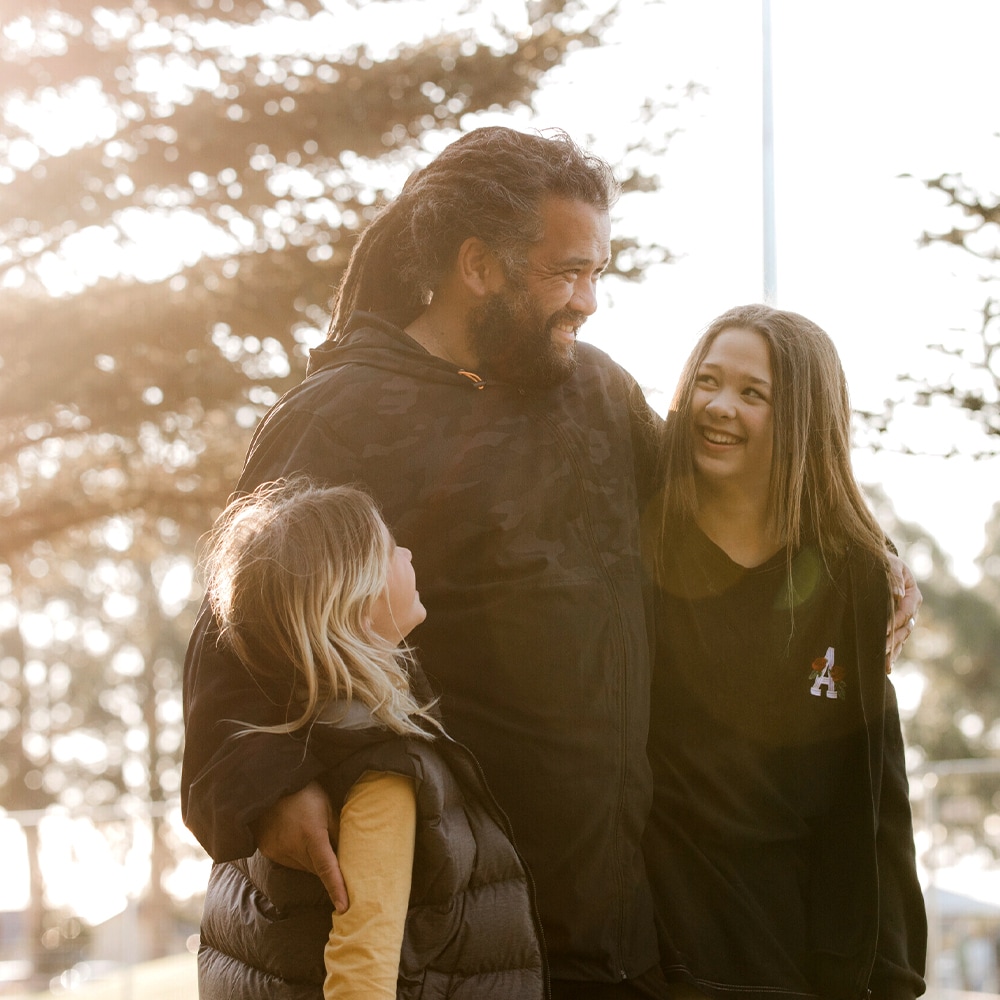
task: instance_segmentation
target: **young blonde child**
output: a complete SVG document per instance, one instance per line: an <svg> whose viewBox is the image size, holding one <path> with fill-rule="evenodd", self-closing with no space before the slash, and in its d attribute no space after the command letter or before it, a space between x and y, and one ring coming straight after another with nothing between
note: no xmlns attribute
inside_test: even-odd
<svg viewBox="0 0 1000 1000"><path fill-rule="evenodd" d="M198 983L202 998L375 998L436 996L535 998L545 993L545 966L529 876L512 843L506 818L495 802L471 753L446 735L405 636L425 618L408 549L396 545L369 495L349 487L327 487L296 479L267 484L228 505L211 533L206 559L208 604L220 626L215 641L228 645L247 666L270 702L283 707L285 722L267 727L236 719L247 739L262 729L307 744L326 766L316 777L340 811L338 855L350 901L345 913L335 913L317 877L278 865L261 856L213 865L202 925Z"/></svg>

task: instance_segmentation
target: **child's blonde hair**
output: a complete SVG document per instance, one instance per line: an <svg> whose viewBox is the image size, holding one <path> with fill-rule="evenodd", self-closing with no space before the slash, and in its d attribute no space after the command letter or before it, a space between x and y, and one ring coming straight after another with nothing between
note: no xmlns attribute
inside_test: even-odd
<svg viewBox="0 0 1000 1000"><path fill-rule="evenodd" d="M376 504L366 493L348 486L319 486L300 476L264 484L229 503L209 535L205 560L207 596L220 627L222 639L269 690L288 688L287 722L254 730L292 733L312 723L328 703L359 701L369 709L374 721L399 734L429 735L418 721L431 721L427 705L417 704L408 681L409 650L375 633L371 620L372 605L385 590L391 549Z"/></svg>

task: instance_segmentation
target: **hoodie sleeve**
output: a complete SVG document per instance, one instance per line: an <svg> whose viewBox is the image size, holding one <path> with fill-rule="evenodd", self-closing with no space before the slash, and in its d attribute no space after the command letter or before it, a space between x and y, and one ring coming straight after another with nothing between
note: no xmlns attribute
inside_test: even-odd
<svg viewBox="0 0 1000 1000"><path fill-rule="evenodd" d="M886 678L881 787L876 838L879 891L879 923L876 956L870 983L872 1000L911 1000L925 991L923 976L926 958L927 926L925 907L917 876L903 741L895 691L890 681Z"/></svg>
<svg viewBox="0 0 1000 1000"><path fill-rule="evenodd" d="M310 753L304 741L290 735L254 732L238 735L250 725L264 725L284 722L283 704L269 699L245 666L218 642L218 627L208 607L203 606L188 646L184 670L184 711L185 733L181 792L184 820L213 860L222 861L253 855L256 846L250 826L274 801L307 785L322 769L322 763ZM357 482L359 468L353 455L336 441L323 420L315 415L279 405L265 420L254 439L238 490L250 491L263 482L298 473L331 484Z"/></svg>

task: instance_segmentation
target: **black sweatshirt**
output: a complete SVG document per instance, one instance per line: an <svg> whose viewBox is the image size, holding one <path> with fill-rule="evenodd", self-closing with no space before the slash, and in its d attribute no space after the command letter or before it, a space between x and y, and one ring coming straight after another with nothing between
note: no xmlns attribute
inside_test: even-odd
<svg viewBox="0 0 1000 1000"><path fill-rule="evenodd" d="M578 344L579 368L561 386L540 390L470 377L426 351L391 323L360 313L343 341L314 352L312 373L273 407L255 436L238 489L249 491L263 481L305 471L320 482L362 485L377 499L398 542L410 548L428 620L410 636L432 685L442 692L441 710L449 731L481 760L489 785L512 822L515 839L534 876L552 977L610 982L640 974L658 961L641 841L652 792L646 752L649 682L649 639L639 546L639 508L651 490L658 423L634 380L599 350ZM300 788L319 773L321 763L260 732L234 741L232 719L270 723L274 711L241 666L213 645L208 614L203 614L190 645L185 674L186 742L182 783L184 819L216 861L251 855L255 845L248 825L278 797Z"/></svg>

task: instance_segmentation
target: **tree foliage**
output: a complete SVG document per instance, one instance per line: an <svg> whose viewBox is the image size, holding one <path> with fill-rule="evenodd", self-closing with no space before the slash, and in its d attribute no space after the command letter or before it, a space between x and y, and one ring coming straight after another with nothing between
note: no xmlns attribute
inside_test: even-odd
<svg viewBox="0 0 1000 1000"><path fill-rule="evenodd" d="M933 783L941 767L945 776L928 797L936 802L933 850L927 861L932 864L948 864L972 848L985 848L1000 858L1000 775L994 767L1000 749L1000 503L986 525L986 543L978 561L983 577L974 588L963 587L955 580L940 549L916 526L901 524L890 513L882 522L910 565L922 567L920 584L924 595L919 627L910 643L903 669L918 673L924 682L918 709L907 723L907 735ZM954 332L952 342L928 345L941 360L928 375L901 374L900 380L908 389L907 398L890 402L884 414L868 425L884 432L903 406L911 405L959 414L978 432L950 450L995 464L1000 456L1000 192L977 190L959 174L945 174L923 181L928 190L940 194L955 223L922 236L920 245L958 250L986 291L982 302Z"/></svg>
<svg viewBox="0 0 1000 1000"><path fill-rule="evenodd" d="M0 724L4 766L0 778L3 807L26 819L31 883L30 921L33 939L51 943L52 912L59 909L58 893L67 886L47 884L37 855L40 816L55 805L70 816L86 816L99 827L123 865L136 823L147 826L154 841L153 875L147 893L164 900L164 880L191 848L179 845L169 853L164 846L176 840L176 808L167 809L179 790L182 734L180 669L191 623L188 606L190 565L169 552L181 543L193 546L193 537L178 538L174 521L143 527L136 518L114 518L86 529L74 529L34 546L28 563L14 570L23 574L16 592L11 591L9 573L0 578L0 593L15 607L18 627L0 632L0 688L4 707ZM169 905L149 908L145 932L154 955L169 941ZM181 588L163 586L179 568Z"/></svg>
<svg viewBox="0 0 1000 1000"><path fill-rule="evenodd" d="M1000 754L1000 552L1000 503L987 526L987 543L979 560L984 576L976 587L965 587L954 577L945 554L920 526L900 520L881 490L870 490L881 523L915 573L924 598L917 625L891 675L905 706L904 731L909 754L917 772L935 773L942 766L948 777L937 784L934 794L942 815L924 818L930 824L946 824L935 829L934 865L946 865L973 848L984 848L1000 859L1000 771L989 766ZM920 798L920 783L913 784Z"/></svg>
<svg viewBox="0 0 1000 1000"><path fill-rule="evenodd" d="M919 710L907 724L907 738L926 761L991 756L1000 751L1000 606L995 598L1000 578L988 546L980 562L987 570L978 586L968 588L954 577L946 555L920 526L900 520L881 490L871 489L881 523L918 579L923 597L918 628L905 647L901 668L918 670L925 676ZM986 529L995 538L1000 527L1000 507Z"/></svg>
<svg viewBox="0 0 1000 1000"><path fill-rule="evenodd" d="M387 7L414 23L411 4L211 1L120 2L100 7L39 1L22 5L2 36L0 176L0 308L6 318L0 356L0 459L6 464L0 496L6 526L0 558L73 525L132 510L195 520L225 497L255 417L302 374L307 350L325 331L327 304L357 233L391 187L426 153L428 134L455 132L471 112L528 104L542 76L576 48L597 44L604 20L558 0L528 5L533 20L510 27L456 27L373 54L363 41L337 29ZM90 121L90 133L53 126L67 109ZM298 45L293 52L274 49L283 31ZM635 173L625 183L640 186L648 180ZM234 410L244 433L232 434Z"/></svg>
<svg viewBox="0 0 1000 1000"><path fill-rule="evenodd" d="M941 232L924 232L920 241L922 246L952 247L962 251L986 289L986 295L973 320L962 323L952 342L927 345L942 360L931 374L917 375L905 373L898 377L907 388L906 398L888 401L884 414L865 414L870 429L884 432L892 422L901 406L940 407L964 414L982 433L979 446L972 449L952 446L952 454L964 453L984 460L1000 455L1000 192L979 192L965 182L961 174L945 174L923 182L929 190L939 192L944 198L947 208L956 218L955 224Z"/></svg>

